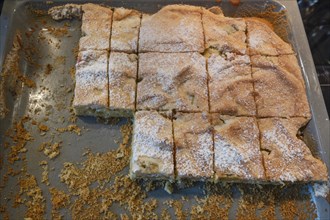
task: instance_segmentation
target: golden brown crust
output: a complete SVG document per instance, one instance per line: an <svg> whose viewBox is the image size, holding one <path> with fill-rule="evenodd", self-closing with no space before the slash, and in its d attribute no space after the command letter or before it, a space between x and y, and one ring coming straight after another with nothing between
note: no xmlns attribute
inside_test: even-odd
<svg viewBox="0 0 330 220"><path fill-rule="evenodd" d="M212 114L212 124L214 127L214 158L215 180L218 181L221 179L226 180L237 180L249 182L256 182L265 180L264 169L262 163L262 155L260 149L259 136L259 132L256 119L252 117L231 117L218 114Z"/></svg>
<svg viewBox="0 0 330 220"><path fill-rule="evenodd" d="M225 57L214 55L212 55L208 60L209 87L210 103L210 112L217 112L223 114L238 116L252 116L256 115L256 110L255 101L253 95L253 83L251 75L250 58L247 56L232 55Z"/></svg>
<svg viewBox="0 0 330 220"><path fill-rule="evenodd" d="M256 100L258 116L261 117L293 117L297 116L310 118L310 111L308 103L304 84L297 62L296 62L289 66L288 62L297 60L290 56L286 56L278 58L259 56L251 56L252 66L252 75L254 82L254 86L256 94Z"/></svg>
<svg viewBox="0 0 330 220"><path fill-rule="evenodd" d="M170 110L175 109L179 111L189 111L193 112L208 111L208 105L207 79L206 68L206 62L203 56L197 53L143 53L139 55L139 69L137 89L137 109L144 110L150 109L157 110Z"/></svg>
<svg viewBox="0 0 330 220"><path fill-rule="evenodd" d="M204 52L204 40L201 16L202 11L201 7L181 5L170 5L166 6L156 13L152 15L143 15L140 32L139 45L139 52Z"/></svg>
<svg viewBox="0 0 330 220"><path fill-rule="evenodd" d="M238 54L246 54L246 49L247 47L245 42L246 40L246 33L245 35L246 28L246 24L243 18L232 18L224 17L223 14L215 14L209 11L204 9L202 18L204 31L206 48L215 48L222 53L227 52L234 52Z"/></svg>
<svg viewBox="0 0 330 220"><path fill-rule="evenodd" d="M111 20L113 12L112 12L111 8L106 7L95 4L89 3L82 5L83 16L83 20L91 20L95 19L100 20Z"/></svg>
<svg viewBox="0 0 330 220"><path fill-rule="evenodd" d="M309 149L304 142L297 137L298 130L308 122L308 119L299 117L298 118L284 119L275 118L267 119L259 119L258 121L261 134L261 148L264 149L263 154L265 169L268 180L276 182L286 181L291 182L301 181L305 182L314 181L327 181L328 176L326 167L324 163L314 157Z"/></svg>
<svg viewBox="0 0 330 220"><path fill-rule="evenodd" d="M294 53L291 46L287 43L282 40L268 25L261 21L254 19L250 19L246 18L247 28L247 38L249 54L252 55L269 55L274 56L288 54L292 54Z"/></svg>
<svg viewBox="0 0 330 220"><path fill-rule="evenodd" d="M173 123L174 129L174 139L176 151L175 158L176 162L176 166L177 178L180 179L188 178L196 180L205 180L213 178L213 145L211 129L210 119L208 114L204 113L177 113L174 117Z"/></svg>

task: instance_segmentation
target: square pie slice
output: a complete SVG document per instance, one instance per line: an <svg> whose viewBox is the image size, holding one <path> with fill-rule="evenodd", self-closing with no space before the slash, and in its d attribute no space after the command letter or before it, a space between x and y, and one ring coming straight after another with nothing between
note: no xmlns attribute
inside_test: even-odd
<svg viewBox="0 0 330 220"><path fill-rule="evenodd" d="M225 116L214 113L212 116L212 124L214 128L214 161L215 181L217 182L221 180L240 181L254 183L260 181L265 180L264 168L262 162L262 155L260 150L259 135L259 131L256 118L250 117L239 117Z"/></svg>
<svg viewBox="0 0 330 220"><path fill-rule="evenodd" d="M135 109L135 95L136 87L137 65L137 54L129 54L117 52L111 52L109 60L109 90L110 108L110 112L112 116L122 116L120 117L128 116L132 116Z"/></svg>
<svg viewBox="0 0 330 220"><path fill-rule="evenodd" d="M297 116L310 118L310 111L308 103L304 84L297 61L292 55L284 55L286 56L275 57L253 56L251 57L252 67L252 74L256 96L255 95L258 115L260 117L295 117ZM288 65L288 61L292 61L292 65Z"/></svg>
<svg viewBox="0 0 330 220"><path fill-rule="evenodd" d="M250 58L246 55L235 55L231 53L228 53L222 56L213 54L209 57L208 62L209 85L210 105L210 111L227 115L240 116L252 116L256 115L256 107L253 95L253 83L251 73Z"/></svg>
<svg viewBox="0 0 330 220"><path fill-rule="evenodd" d="M112 15L112 11L111 9L92 4L86 4L82 6L83 13L82 20L82 28L81 26L82 36L79 42L79 51L88 50L110 50L110 37L111 31Z"/></svg>
<svg viewBox="0 0 330 220"><path fill-rule="evenodd" d="M137 53L137 47L139 31L140 27L141 13L137 11L129 9L121 8L116 8L114 11L113 18L111 38L111 51L123 52L130 53Z"/></svg>
<svg viewBox="0 0 330 220"><path fill-rule="evenodd" d="M275 56L288 54L292 54L294 53L292 49L291 45L282 40L267 24L260 19L246 18L247 28L247 39L249 51L249 55L266 55Z"/></svg>
<svg viewBox="0 0 330 220"><path fill-rule="evenodd" d="M139 111L135 113L132 147L132 153L130 165L130 175L132 179L141 178L166 179L174 179L173 137L171 113L167 112L143 111Z"/></svg>
<svg viewBox="0 0 330 220"><path fill-rule="evenodd" d="M152 15L148 15L144 14L142 17L139 42L139 52L204 52L204 40L201 16L202 16L202 11L201 7L182 5L170 5L166 6L156 13Z"/></svg>
<svg viewBox="0 0 330 220"><path fill-rule="evenodd" d="M137 90L137 109L144 110L152 109L153 110L173 110L195 112L208 111L208 94L207 85L206 62L204 57L198 53L143 53L139 55L139 68Z"/></svg>
<svg viewBox="0 0 330 220"><path fill-rule="evenodd" d="M220 13L214 13L208 10L204 9L202 18L205 37L206 48L213 48L217 50L222 53L228 52L232 52L243 55L246 54L247 47L245 41L246 43L246 24L244 19L240 18L232 18L224 17L224 15Z"/></svg>
<svg viewBox="0 0 330 220"><path fill-rule="evenodd" d="M107 67L108 51L98 51L88 50L79 52L76 65L75 81L75 94L73 104L77 115L84 115L99 116L103 115L108 107L108 82Z"/></svg>
<svg viewBox="0 0 330 220"><path fill-rule="evenodd" d="M174 131L174 139L176 152L175 154L177 178L180 179L191 179L199 181L208 180L213 178L213 147L212 132L209 115L205 113L176 113L173 121Z"/></svg>
<svg viewBox="0 0 330 220"><path fill-rule="evenodd" d="M309 148L305 144L304 142L297 137L298 130L305 125L309 120L305 118L297 117L298 118L283 119L277 118L259 119L258 121L261 134L261 148L265 150L262 151L263 155L266 174L268 180L276 182L295 182L300 181L304 182L313 181L327 181L328 175L327 168L323 162L313 156Z"/></svg>

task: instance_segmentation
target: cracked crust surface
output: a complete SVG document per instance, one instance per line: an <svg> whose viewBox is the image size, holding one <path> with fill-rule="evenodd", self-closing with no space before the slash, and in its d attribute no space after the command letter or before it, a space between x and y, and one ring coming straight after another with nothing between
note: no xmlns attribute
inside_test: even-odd
<svg viewBox="0 0 330 220"><path fill-rule="evenodd" d="M173 144L173 135L172 128L171 113L167 112L162 113L153 111L139 111L135 113L134 129L133 132L132 153L130 165L130 174L131 178L145 178L145 177L157 179L174 179L174 166L173 153L174 149Z"/></svg>
<svg viewBox="0 0 330 220"><path fill-rule="evenodd" d="M175 157L176 163L176 170L178 179L183 179L188 178L196 180L207 180L213 178L213 146L212 133L209 115L206 113L176 113L173 121L174 131L174 139L176 151Z"/></svg>
<svg viewBox="0 0 330 220"><path fill-rule="evenodd" d="M170 5L166 6L156 13L152 15L143 14L140 32L139 45L139 52L204 52L204 40L202 23L201 19L202 11L201 7L182 5Z"/></svg>
<svg viewBox="0 0 330 220"><path fill-rule="evenodd" d="M264 149L263 154L266 176L270 182L281 182L285 181L289 182L304 181L302 182L315 181L327 181L328 176L325 164L320 160L314 157L309 149L304 142L297 137L298 130L305 125L309 120L305 118L299 117L298 118L284 119L275 118L263 119L258 119L259 126L261 134L261 148Z"/></svg>
<svg viewBox="0 0 330 220"><path fill-rule="evenodd" d="M259 132L256 119L252 117L238 117L226 116L214 113L212 116L212 124L214 127L214 159L215 181L224 180L239 180L247 182L256 182L265 179L264 170L262 162L262 155L260 149L259 136Z"/></svg>
<svg viewBox="0 0 330 220"><path fill-rule="evenodd" d="M296 59L293 59L292 55L288 55L277 57L251 56L252 68L252 75L254 82L254 86L256 94L256 100L258 116L261 117L295 117L297 116L310 118L311 116L305 89L299 66ZM291 66L288 62L292 62Z"/></svg>
<svg viewBox="0 0 330 220"><path fill-rule="evenodd" d="M213 54L208 60L209 87L210 101L210 111L229 115L240 116L238 115L252 116L256 115L255 101L253 95L253 83L251 75L250 58L246 55L242 56L229 53L223 56Z"/></svg>
<svg viewBox="0 0 330 220"><path fill-rule="evenodd" d="M203 56L197 53L144 53L139 55L139 69L137 89L137 108L143 110L149 109L158 110L170 110L174 109L180 111L190 111L195 112L208 110L208 96L207 85L206 62Z"/></svg>

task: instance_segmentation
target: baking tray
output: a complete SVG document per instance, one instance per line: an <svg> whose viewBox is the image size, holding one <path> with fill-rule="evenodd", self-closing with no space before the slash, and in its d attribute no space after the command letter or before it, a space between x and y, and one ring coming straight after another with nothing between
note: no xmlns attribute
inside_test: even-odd
<svg viewBox="0 0 330 220"><path fill-rule="evenodd" d="M43 121L51 130L41 135L37 128L29 124L25 125L35 140L27 143L27 171L35 176L46 200L46 220L51 218L51 209L49 187L41 183L42 167L38 164L42 160L47 160L50 168L49 179L52 186L66 191L65 185L59 181L59 175L65 161L76 163L86 160L81 156L89 148L92 152L101 153L117 148L121 138L120 127L131 119L122 119L114 123L106 124L98 123L95 118L87 117L79 117L76 123L79 127L83 128L81 136L71 133L58 134L53 130L72 124L67 120L71 117L70 106L73 95L72 90L74 83L69 73L75 63L74 50L77 46L81 34L80 29L81 21L75 20L69 21L68 33L64 36L56 36L48 31L49 27L60 28L68 21L56 22L49 17L30 11L37 9L46 10L51 7L68 3L70 1L52 1L51 3L39 0L7 0L4 4L1 17L0 42L0 70L2 69L4 58L11 48L16 31L22 32L23 44L37 49L32 55L32 59L36 60L39 66L29 64L21 52L20 67L22 74L34 80L37 85L36 89L31 89L23 84L20 93L15 97L7 93L6 100L8 104L9 112L6 118L0 121L0 142L1 169L1 178L5 173L7 165L6 156L9 150L3 148L3 143L9 140L4 133L18 120L24 115L28 114L36 121ZM295 0L262 1L252 0L241 0L239 7L235 7L227 1L223 0L219 3L212 0L192 0L186 1L166 0L132 0L126 1L113 0L109 1L94 1L95 3L118 7L132 8L149 13L155 12L165 5L179 3L199 5L206 7L221 6L225 15L235 17L244 15L250 10L250 15L257 14L270 7L276 12L284 11L288 23L286 27L287 33L286 38L293 46L298 58L306 84L307 93L313 117L304 131L304 139L311 148L315 155L321 157L328 167L330 167L330 138L329 121L313 61L297 4ZM26 210L23 205L13 209L12 204L12 197L19 189L17 183L17 176L9 178L5 186L1 191L1 206L6 205L10 217L14 219L22 219ZM201 183L194 187L174 191L172 195L167 194L163 189L157 189L149 193L149 197L162 201L169 199L180 199L182 195L187 197L184 206L189 208L194 202L194 196L204 196ZM315 196L311 185L301 187L302 193L308 193L316 207L318 219L329 219L330 204L323 198ZM38 150L40 143L51 140L62 142L59 156L55 160L50 160ZM232 190L233 203L229 211L229 219L234 219L240 193L235 186ZM67 209L61 212L67 219L71 215ZM45 74L48 64L52 65L51 74ZM19 162L12 167L18 169L23 165ZM75 0L71 3L85 3L86 1ZM32 32L29 38L23 33ZM41 35L45 40L38 39ZM43 120L47 115L48 121ZM127 173L127 169L122 172Z"/></svg>

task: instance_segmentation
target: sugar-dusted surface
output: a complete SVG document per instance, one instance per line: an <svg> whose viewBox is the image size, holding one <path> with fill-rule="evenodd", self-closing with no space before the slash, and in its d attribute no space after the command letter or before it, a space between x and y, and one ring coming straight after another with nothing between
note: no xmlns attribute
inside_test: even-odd
<svg viewBox="0 0 330 220"><path fill-rule="evenodd" d="M215 113L212 116L212 124L214 128L214 159L215 181L224 180L237 180L249 182L256 182L261 180L265 180L264 169L262 163L262 155L260 149L259 136L259 132L256 119L252 117L237 117L225 116Z"/></svg>
<svg viewBox="0 0 330 220"><path fill-rule="evenodd" d="M247 28L247 39L249 54L252 55L270 55L274 56L288 54L293 54L294 52L289 44L284 41L267 25L263 22L259 20L251 18L246 18Z"/></svg>
<svg viewBox="0 0 330 220"><path fill-rule="evenodd" d="M202 22L201 18L202 14L202 8L200 7L183 5L170 5L166 6L156 13L152 15L143 14L140 32L139 43L139 52L204 52L204 40Z"/></svg>
<svg viewBox="0 0 330 220"><path fill-rule="evenodd" d="M221 53L226 52L234 52L238 54L246 54L247 47L246 44L246 33L245 35L246 28L246 24L243 18L232 18L226 17L222 14L216 14L210 11L204 9L202 17L204 31L206 48L210 47L215 48L221 52Z"/></svg>
<svg viewBox="0 0 330 220"><path fill-rule="evenodd" d="M210 105L210 112L217 112L223 114L238 116L239 115L252 116L256 115L256 108L253 93L253 84L251 74L250 58L246 55L235 55L232 53L228 53L222 56L213 54L209 57L208 62L209 85Z"/></svg>
<svg viewBox="0 0 330 220"><path fill-rule="evenodd" d="M134 129L133 132L132 153L130 165L130 174L131 178L146 178L144 177L160 179L174 179L174 168L173 153L174 149L173 144L173 139L171 113L167 112L162 113L154 111L139 111L135 113Z"/></svg>
<svg viewBox="0 0 330 220"><path fill-rule="evenodd" d="M120 111L127 110L133 112L135 109L135 95L136 87L137 65L137 54L129 54L117 52L111 52L109 60L109 88L110 110Z"/></svg>
<svg viewBox="0 0 330 220"><path fill-rule="evenodd" d="M328 176L327 173L327 169L324 163L320 160L314 157L313 156L310 150L303 141L298 138L297 134L299 129L305 125L308 121L308 119L300 117L295 118L285 119L274 118L264 119L258 119L258 122L261 134L261 148L267 151L262 151L263 155L266 175L269 181L279 182L284 181L292 182L301 181L307 182L310 181L327 181Z"/></svg>
<svg viewBox="0 0 330 220"><path fill-rule="evenodd" d="M213 178L213 144L211 127L209 114L205 113L176 113L173 121L174 131L174 139L176 152L175 154L177 178L179 179L183 179L187 178L197 180L207 180Z"/></svg>
<svg viewBox="0 0 330 220"><path fill-rule="evenodd" d="M206 62L204 57L198 53L139 53L139 68L137 90L137 108L143 110L149 109L160 110L170 110L175 109L179 111L191 111L195 112L208 110L208 96L207 85Z"/></svg>
<svg viewBox="0 0 330 220"><path fill-rule="evenodd" d="M79 52L76 65L75 82L75 92L73 104L74 108L76 108L78 114L85 114L84 110L93 109L97 110L101 108L103 109L108 107L108 84L107 67L107 63L108 51L101 51L89 50Z"/></svg>
<svg viewBox="0 0 330 220"><path fill-rule="evenodd" d="M112 30L111 37L111 51L125 52L130 53L137 53L138 37L139 33L141 16L142 16L140 12L134 10L122 8L115 8L113 16Z"/></svg>
<svg viewBox="0 0 330 220"><path fill-rule="evenodd" d="M252 68L252 77L254 81L254 87L256 94L255 98L257 107L258 117L291 117L298 116L310 118L310 111L305 89L300 70L296 59L291 56L281 56L278 58L259 56L251 56ZM289 65L290 61L293 64Z"/></svg>
<svg viewBox="0 0 330 220"><path fill-rule="evenodd" d="M82 28L81 26L82 36L79 42L79 51L86 50L110 50L110 39L111 29L112 17L113 11L109 8L103 7L93 4L84 4L82 7L83 12L82 21Z"/></svg>

